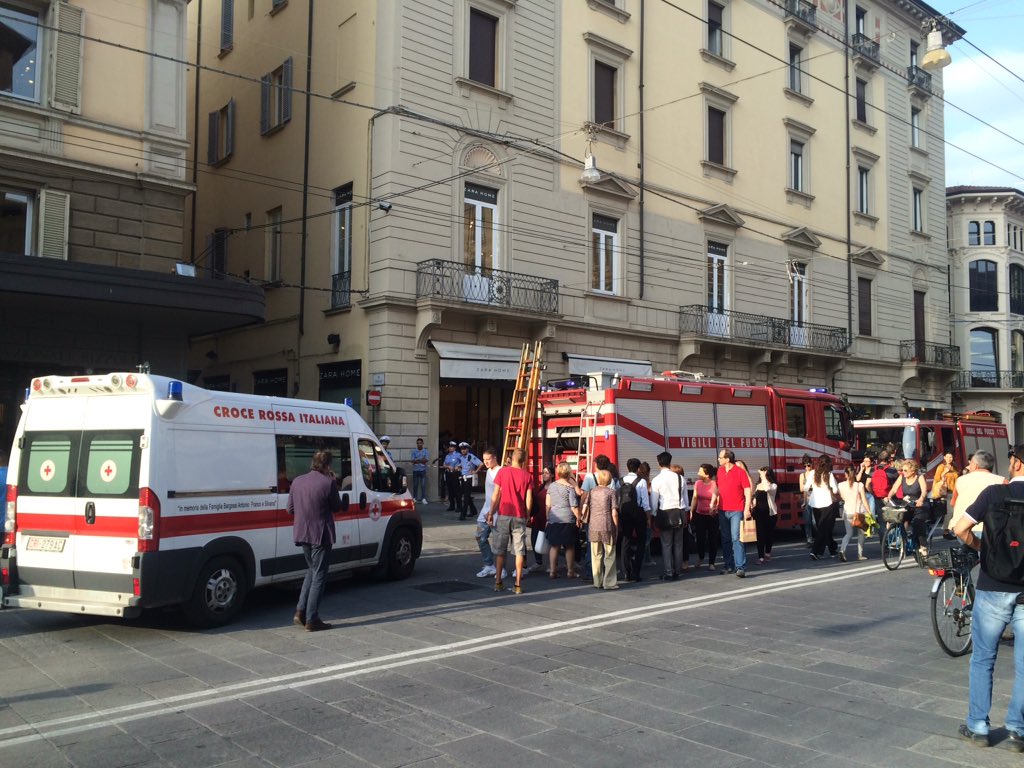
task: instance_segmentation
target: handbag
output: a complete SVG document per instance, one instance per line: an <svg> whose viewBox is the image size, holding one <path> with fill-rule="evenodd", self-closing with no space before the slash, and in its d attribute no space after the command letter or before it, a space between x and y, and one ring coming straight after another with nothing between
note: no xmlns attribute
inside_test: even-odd
<svg viewBox="0 0 1024 768"><path fill-rule="evenodd" d="M681 527L682 523L682 509L674 508L676 509L659 509L656 516L656 520L659 530L664 530Z"/></svg>
<svg viewBox="0 0 1024 768"><path fill-rule="evenodd" d="M866 530L868 527L865 514L861 512L855 512L850 518L850 524L854 529Z"/></svg>
<svg viewBox="0 0 1024 768"><path fill-rule="evenodd" d="M749 520L745 519L741 521L740 536L740 543L752 543L757 542L756 523L753 519Z"/></svg>
<svg viewBox="0 0 1024 768"><path fill-rule="evenodd" d="M534 548L535 553L541 555L546 555L550 548L550 545L543 530L538 533Z"/></svg>

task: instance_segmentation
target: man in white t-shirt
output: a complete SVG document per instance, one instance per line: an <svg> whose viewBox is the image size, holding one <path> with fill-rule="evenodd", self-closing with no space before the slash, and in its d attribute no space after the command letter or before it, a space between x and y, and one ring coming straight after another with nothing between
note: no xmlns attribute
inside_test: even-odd
<svg viewBox="0 0 1024 768"><path fill-rule="evenodd" d="M950 530L955 529L958 521L976 500L984 488L993 485L1005 484L1007 480L1002 476L994 473L990 470L994 465L994 455L986 450L979 450L970 457L966 472L957 478L952 499L953 515L949 525Z"/></svg>
<svg viewBox="0 0 1024 768"><path fill-rule="evenodd" d="M487 468L485 482L484 503L477 517L477 524L475 537L483 559L483 569L475 575L480 578L496 575L495 559L490 544L491 527L487 522L487 518L491 505L491 501L494 491L494 479L500 468L493 448L489 448L483 452L483 464Z"/></svg>

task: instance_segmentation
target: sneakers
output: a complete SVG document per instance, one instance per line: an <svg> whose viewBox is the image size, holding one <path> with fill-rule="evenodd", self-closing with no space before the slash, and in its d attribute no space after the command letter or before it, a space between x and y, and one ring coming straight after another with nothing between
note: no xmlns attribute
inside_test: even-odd
<svg viewBox="0 0 1024 768"><path fill-rule="evenodd" d="M1011 729L1007 729L1008 738L1007 741L1007 747L1011 750L1019 753L1024 752L1024 735Z"/></svg>
<svg viewBox="0 0 1024 768"><path fill-rule="evenodd" d="M972 731L966 724L961 724L958 729L958 733L960 737L975 746L982 747L990 747L989 737L987 734L983 734Z"/></svg>
<svg viewBox="0 0 1024 768"><path fill-rule="evenodd" d="M731 574L737 573L737 572L736 568L732 567L726 569L726 573Z"/></svg>
<svg viewBox="0 0 1024 768"><path fill-rule="evenodd" d="M496 569L492 566L485 566L476 574L477 578L485 578L489 576L494 576L496 573Z"/></svg>
<svg viewBox="0 0 1024 768"><path fill-rule="evenodd" d="M529 568L529 572L534 573L541 572L545 570L545 566L541 563L537 563Z"/></svg>
<svg viewBox="0 0 1024 768"><path fill-rule="evenodd" d="M869 559L868 557L862 554L857 557L858 561L864 561Z"/></svg>
<svg viewBox="0 0 1024 768"><path fill-rule="evenodd" d="M429 503L427 498L423 498L421 501L422 504L427 504Z"/></svg>
<svg viewBox="0 0 1024 768"><path fill-rule="evenodd" d="M820 556L816 554L813 552L810 553L810 558L815 561L816 561L820 560Z"/></svg>
<svg viewBox="0 0 1024 768"><path fill-rule="evenodd" d="M736 576L740 578L745 578L746 574L745 570L741 569L740 569L736 571Z"/></svg>

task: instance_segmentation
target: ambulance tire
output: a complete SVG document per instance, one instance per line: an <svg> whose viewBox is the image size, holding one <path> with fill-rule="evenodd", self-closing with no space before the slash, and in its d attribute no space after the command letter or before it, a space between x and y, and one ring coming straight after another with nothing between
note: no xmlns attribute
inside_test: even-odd
<svg viewBox="0 0 1024 768"><path fill-rule="evenodd" d="M247 592L247 580L245 570L238 559L228 556L219 556L211 559L200 569L194 590L190 599L183 607L186 619L195 626L205 628L224 626L234 621L241 612Z"/></svg>
<svg viewBox="0 0 1024 768"><path fill-rule="evenodd" d="M413 531L405 526L395 529L391 537L386 558L386 566L387 578L391 580L401 580L407 578L412 574L415 563L415 541Z"/></svg>

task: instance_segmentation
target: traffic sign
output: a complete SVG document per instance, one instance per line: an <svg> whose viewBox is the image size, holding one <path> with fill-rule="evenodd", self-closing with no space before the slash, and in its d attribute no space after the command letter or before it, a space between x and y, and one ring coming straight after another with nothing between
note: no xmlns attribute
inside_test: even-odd
<svg viewBox="0 0 1024 768"><path fill-rule="evenodd" d="M382 400L382 394L380 390L376 389L371 389L366 391L366 405L374 407L380 407Z"/></svg>

